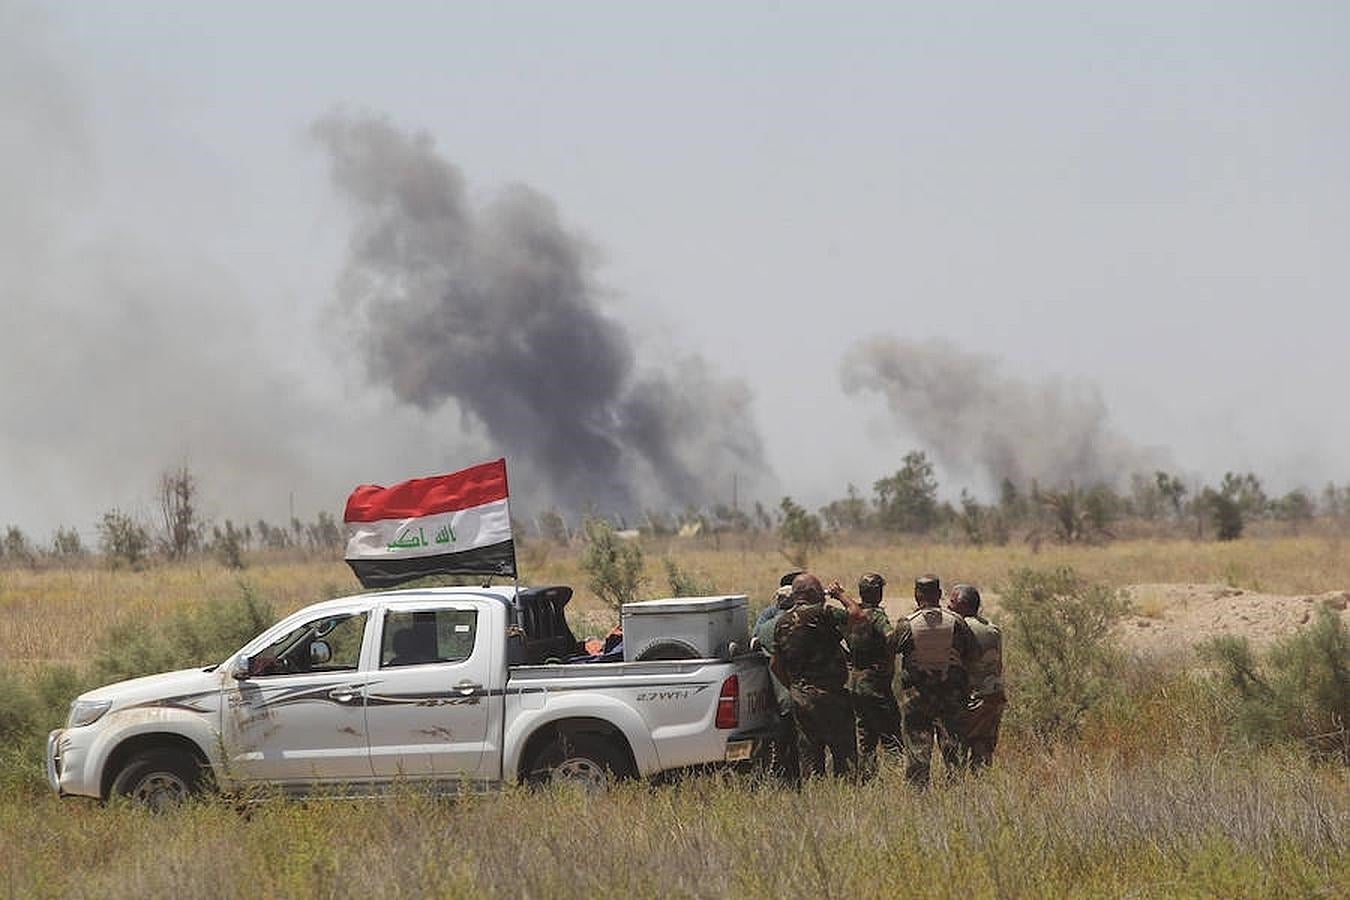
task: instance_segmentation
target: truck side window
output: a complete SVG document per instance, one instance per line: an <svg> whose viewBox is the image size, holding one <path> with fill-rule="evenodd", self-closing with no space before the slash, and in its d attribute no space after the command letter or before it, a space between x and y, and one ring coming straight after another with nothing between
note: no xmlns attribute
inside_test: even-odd
<svg viewBox="0 0 1350 900"><path fill-rule="evenodd" d="M431 663L443 663L464 661L472 655L476 636L476 622L477 614L475 610L444 609L435 611L387 612L384 621L381 649L381 668Z"/></svg>

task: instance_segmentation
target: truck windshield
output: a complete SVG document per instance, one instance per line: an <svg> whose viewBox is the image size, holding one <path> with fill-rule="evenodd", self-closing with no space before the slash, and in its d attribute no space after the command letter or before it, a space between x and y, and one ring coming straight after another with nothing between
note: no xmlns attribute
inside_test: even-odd
<svg viewBox="0 0 1350 900"><path fill-rule="evenodd" d="M254 656L251 668L254 675L261 676L316 671L338 671L358 668L367 613L327 616L307 622L293 629ZM312 645L321 640L328 648L328 660L315 664L311 649Z"/></svg>

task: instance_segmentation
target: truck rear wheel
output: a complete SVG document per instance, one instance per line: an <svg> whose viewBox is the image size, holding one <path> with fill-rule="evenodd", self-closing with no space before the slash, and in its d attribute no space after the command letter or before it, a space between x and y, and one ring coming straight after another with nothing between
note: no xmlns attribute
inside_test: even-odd
<svg viewBox="0 0 1350 900"><path fill-rule="evenodd" d="M179 806L202 788L202 770L200 762L186 751L166 748L139 752L133 755L118 774L111 787L111 795L126 797L134 804L155 812L162 812Z"/></svg>
<svg viewBox="0 0 1350 900"><path fill-rule="evenodd" d="M539 787L550 784L574 784L588 791L599 792L606 789L617 779L627 775L627 763L619 749L611 742L597 735L580 734L570 736L562 735L545 747L535 758L529 768L528 782Z"/></svg>

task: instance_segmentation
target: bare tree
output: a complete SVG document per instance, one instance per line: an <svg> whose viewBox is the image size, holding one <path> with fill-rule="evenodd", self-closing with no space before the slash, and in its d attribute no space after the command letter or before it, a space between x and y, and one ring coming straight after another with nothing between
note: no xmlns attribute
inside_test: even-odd
<svg viewBox="0 0 1350 900"><path fill-rule="evenodd" d="M199 520L196 507L198 484L185 462L181 466L165 471L159 478L158 500L164 534L160 541L165 555L171 560L181 560L200 546L204 524Z"/></svg>

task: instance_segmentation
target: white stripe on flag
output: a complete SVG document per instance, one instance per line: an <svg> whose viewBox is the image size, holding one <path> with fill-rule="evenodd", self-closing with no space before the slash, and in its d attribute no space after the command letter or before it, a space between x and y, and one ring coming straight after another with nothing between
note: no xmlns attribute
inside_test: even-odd
<svg viewBox="0 0 1350 900"><path fill-rule="evenodd" d="M503 498L477 507L422 517L348 523L347 559L393 559L444 555L462 552L511 540L512 534L507 500Z"/></svg>

